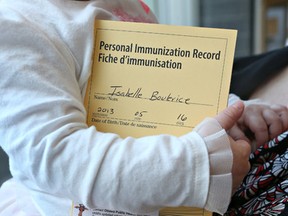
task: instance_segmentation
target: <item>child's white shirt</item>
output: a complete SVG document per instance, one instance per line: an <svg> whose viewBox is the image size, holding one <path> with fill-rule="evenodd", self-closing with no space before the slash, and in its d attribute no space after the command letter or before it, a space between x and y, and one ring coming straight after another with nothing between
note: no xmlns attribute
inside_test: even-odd
<svg viewBox="0 0 288 216"><path fill-rule="evenodd" d="M0 215L57 215L61 216L69 214L72 200L84 204L91 209L97 207L124 210L136 213L148 213L156 211L165 206L192 206L224 213L230 202L232 183L231 169L232 165L232 154L226 132L210 118L205 123L211 125L211 133L201 135L201 125L192 132L181 137L167 135L151 136L136 139L131 137L123 139L113 133L101 133L94 127L86 126L86 113L83 103L85 89L90 72L93 43L93 27L95 18L101 19L152 22L156 22L155 16L140 1L132 0L98 0L85 2L68 0L0 0L0 7L0 114L0 129L1 145L9 156L10 168L13 178L0 189ZM210 170L210 163L219 164L219 169Z"/></svg>

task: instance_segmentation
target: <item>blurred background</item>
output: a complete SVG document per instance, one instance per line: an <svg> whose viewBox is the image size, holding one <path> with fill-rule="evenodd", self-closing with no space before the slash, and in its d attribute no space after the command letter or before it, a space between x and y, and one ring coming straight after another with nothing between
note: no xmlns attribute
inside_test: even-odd
<svg viewBox="0 0 288 216"><path fill-rule="evenodd" d="M184 25L221 28L238 29L238 34L237 45L235 55L237 57L251 55L260 53L283 47L287 44L288 20L288 0L203 0L144 0L152 9L158 18L160 23L167 24Z"/></svg>
<svg viewBox="0 0 288 216"><path fill-rule="evenodd" d="M283 47L287 43L288 21L288 14L287 10L288 6L288 0L202 0L144 0L152 9L158 18L160 23L166 24L183 25L209 27L221 28L238 29L238 34L237 45L235 55L237 57L246 56L260 53ZM0 147L0 184L10 177L8 166L8 160L7 156Z"/></svg>
<svg viewBox="0 0 288 216"><path fill-rule="evenodd" d="M3 182L10 178L11 174L10 176L9 167L8 158L6 154L4 152L0 146L0 186L1 186Z"/></svg>

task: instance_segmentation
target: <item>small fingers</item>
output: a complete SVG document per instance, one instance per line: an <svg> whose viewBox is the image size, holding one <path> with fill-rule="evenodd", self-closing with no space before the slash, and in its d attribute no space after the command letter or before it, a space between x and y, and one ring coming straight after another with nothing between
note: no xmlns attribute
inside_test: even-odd
<svg viewBox="0 0 288 216"><path fill-rule="evenodd" d="M256 113L253 115L247 115L244 121L245 121L246 126L247 126L254 136L257 146L258 146L264 143L269 140L269 133L267 124L263 116L262 117L262 113Z"/></svg>
<svg viewBox="0 0 288 216"><path fill-rule="evenodd" d="M248 108L244 120L246 127L251 131L254 136L257 146L259 146L272 139L276 137L283 132L288 129L288 111L287 107L280 105L255 105Z"/></svg>
<svg viewBox="0 0 288 216"><path fill-rule="evenodd" d="M235 141L240 140L245 140L246 142L250 142L249 138L247 137L243 131L243 129L242 131L236 123L229 131L229 134Z"/></svg>
<svg viewBox="0 0 288 216"><path fill-rule="evenodd" d="M284 106L280 105L271 105L271 109L277 113L280 119L282 124L283 130L282 132L288 130L288 108Z"/></svg>
<svg viewBox="0 0 288 216"><path fill-rule="evenodd" d="M283 130L284 130L282 121L280 117L277 113L270 109L266 109L264 110L263 111L263 117L265 120L268 127L269 139L273 139L274 138L283 132Z"/></svg>

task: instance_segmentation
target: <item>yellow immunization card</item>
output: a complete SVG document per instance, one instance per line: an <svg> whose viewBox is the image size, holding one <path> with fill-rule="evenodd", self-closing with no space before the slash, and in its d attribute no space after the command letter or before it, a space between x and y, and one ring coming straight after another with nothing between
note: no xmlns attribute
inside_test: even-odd
<svg viewBox="0 0 288 216"><path fill-rule="evenodd" d="M236 35L236 30L214 29L153 24L133 23L109 21L97 21L95 28L95 42L93 64L90 82L88 87L85 101L88 113L88 124L96 126L99 131L116 133L123 137L129 136L138 137L147 135L166 134L182 135L190 131L207 116L215 116L218 112L226 107L230 82Z"/></svg>
<svg viewBox="0 0 288 216"><path fill-rule="evenodd" d="M99 131L116 133L123 137L131 136L136 137L161 134L171 134L179 136L189 132L201 121L208 116L214 116L225 108L227 104L237 31L233 30L180 26L174 26L155 24L132 23L111 21L95 21L95 37L93 61L90 80L87 89L85 103L87 110L87 125L95 125ZM160 211L160 215L213 215L201 209L191 208L168 208ZM97 213L90 215L99 215L100 210L95 211Z"/></svg>

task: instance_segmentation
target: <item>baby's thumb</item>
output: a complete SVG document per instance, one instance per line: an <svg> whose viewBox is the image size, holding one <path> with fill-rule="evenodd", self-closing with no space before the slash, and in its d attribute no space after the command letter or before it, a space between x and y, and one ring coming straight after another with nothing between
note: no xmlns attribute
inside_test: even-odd
<svg viewBox="0 0 288 216"><path fill-rule="evenodd" d="M227 130L231 129L241 116L244 110L244 103L241 101L237 101L232 105L228 107L217 115L215 118L219 123L222 127L223 129Z"/></svg>

